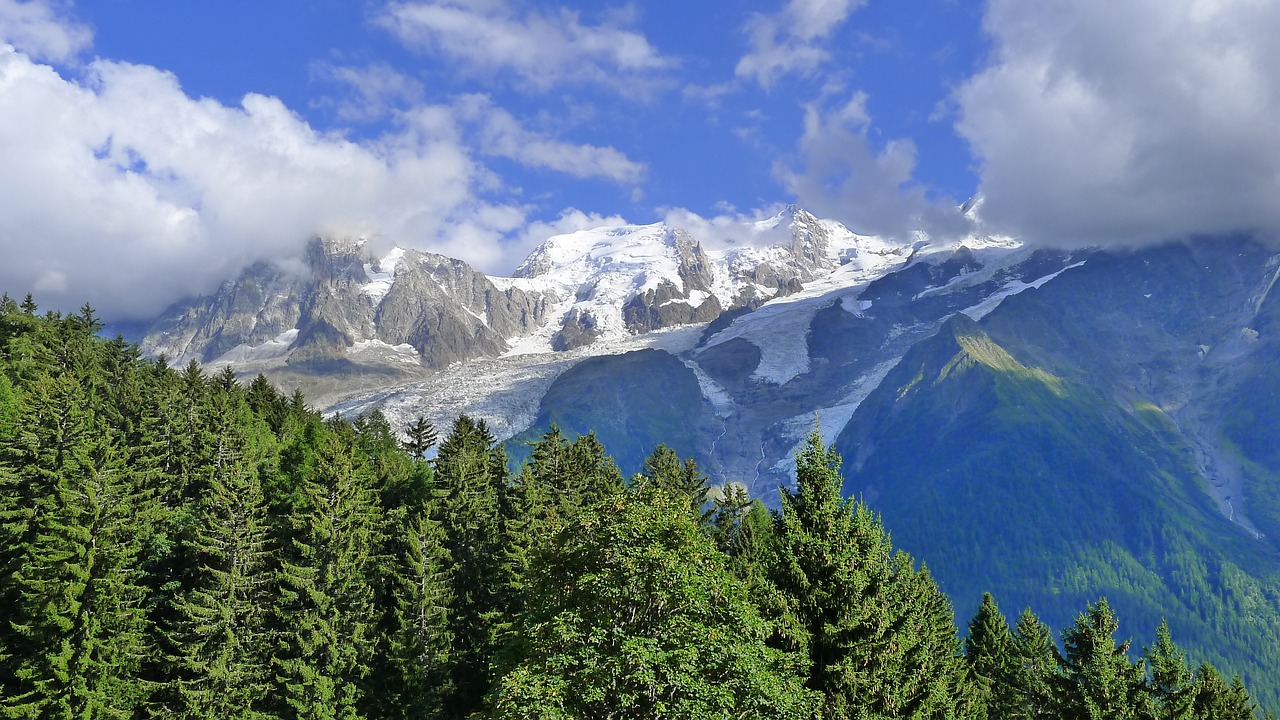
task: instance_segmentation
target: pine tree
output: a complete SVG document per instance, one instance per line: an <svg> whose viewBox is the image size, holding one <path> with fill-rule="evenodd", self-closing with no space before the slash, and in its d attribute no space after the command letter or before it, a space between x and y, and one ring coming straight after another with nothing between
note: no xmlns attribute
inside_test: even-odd
<svg viewBox="0 0 1280 720"><path fill-rule="evenodd" d="M1156 708L1158 720L1189 720L1193 717L1194 691L1193 676L1187 664L1185 654L1172 640L1167 623L1162 620L1157 630L1157 640L1155 645L1147 649L1144 655L1150 672L1149 690Z"/></svg>
<svg viewBox="0 0 1280 720"><path fill-rule="evenodd" d="M407 439L403 444L404 449L413 457L420 460L425 458L430 449L436 445L438 438L438 433L436 429L423 415L419 415L416 420L405 428Z"/></svg>
<svg viewBox="0 0 1280 720"><path fill-rule="evenodd" d="M1062 717L1071 720L1123 720L1149 717L1151 710L1149 700L1144 688L1145 668L1141 661L1135 664L1128 657L1129 642L1117 644L1114 637L1119 625L1107 600L1101 599L1079 616L1074 624L1062 632L1063 652L1058 691L1059 711Z"/></svg>
<svg viewBox="0 0 1280 720"><path fill-rule="evenodd" d="M168 694L174 715L189 718L255 718L271 687L270 646L267 624L270 585L266 506L259 473L268 466L275 449L271 433L224 381L218 384L224 389L215 395L214 430L218 443L204 493L195 504L193 544L199 564L190 585L173 600L173 616L164 635L173 649L167 661L173 686Z"/></svg>
<svg viewBox="0 0 1280 720"><path fill-rule="evenodd" d="M18 489L8 482L0 510L5 545L16 561L3 581L10 606L7 619L13 673L3 699L5 714L21 717L83 716L128 717L141 702L145 691L135 674L139 659L145 655L145 619L141 606L144 594L136 567L149 516L147 501L131 480L126 448L94 410L101 402L85 392L96 370L91 331L97 331L93 322L51 318L56 336L45 357L50 363L25 385L18 432L5 449L7 476L18 481Z"/></svg>
<svg viewBox="0 0 1280 720"><path fill-rule="evenodd" d="M452 561L450 571L452 603L448 626L452 639L450 684L452 692L445 700L446 711L453 717L464 717L479 708L493 681L491 666L503 632L514 618L512 590L516 586L519 569L513 566L506 544L508 521L516 515L507 481L505 454L483 422L461 415L454 423L449 437L441 444L434 462L435 478L441 497L439 521L445 533L446 548Z"/></svg>
<svg viewBox="0 0 1280 720"><path fill-rule="evenodd" d="M1025 608L1019 618L1012 635L1012 641L1018 664L1013 682L1018 710L1015 717L1025 720L1049 720L1058 717L1053 687L1060 660L1051 629L1036 617L1030 608Z"/></svg>
<svg viewBox="0 0 1280 720"><path fill-rule="evenodd" d="M690 508L701 523L709 522L714 510L706 508L709 489L708 480L691 457L682 461L674 449L660 443L645 461L643 469L637 479L637 483L668 490L688 498Z"/></svg>
<svg viewBox="0 0 1280 720"><path fill-rule="evenodd" d="M1007 621L990 593L984 593L980 607L968 626L968 634L965 640L965 655L973 677L980 687L986 709L986 717L992 720L1002 720L1021 717L1016 693L1017 675L1021 668Z"/></svg>
<svg viewBox="0 0 1280 720"><path fill-rule="evenodd" d="M367 573L375 544L377 501L370 472L353 445L354 431L339 422L330 427L313 420L296 441L313 447L314 467L303 467L294 482L295 497L284 539L277 581L280 600L274 615L279 637L273 661L279 681L277 713L300 718L335 718L347 720L360 717L361 687L374 646L370 635L376 620L373 608L373 585Z"/></svg>
<svg viewBox="0 0 1280 720"><path fill-rule="evenodd" d="M1193 717L1206 720L1253 720L1256 708L1237 675L1230 684L1223 681L1222 677L1212 665L1204 662L1196 672L1194 688Z"/></svg>
<svg viewBox="0 0 1280 720"><path fill-rule="evenodd" d="M825 446L816 428L797 458L797 490L784 493L782 517L778 533L779 555L772 578L787 599L797 634L782 641L806 653L812 663L807 685L824 695L823 718L887 717L952 718L969 699L950 606L926 571L916 571L905 554L894 555L880 521L863 505L841 499L840 457Z"/></svg>

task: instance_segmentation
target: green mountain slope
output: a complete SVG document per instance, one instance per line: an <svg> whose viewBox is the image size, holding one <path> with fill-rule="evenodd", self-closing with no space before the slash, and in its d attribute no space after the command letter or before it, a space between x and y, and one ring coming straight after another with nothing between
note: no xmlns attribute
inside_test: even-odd
<svg viewBox="0 0 1280 720"><path fill-rule="evenodd" d="M1273 708L1280 688L1280 531L1277 452L1264 436L1267 418L1280 417L1275 392L1275 354L1257 328L1268 315L1269 250L1241 240L1173 246L1120 255L1102 254L1037 290L1011 298L979 324L957 315L932 339L917 345L864 403L835 443L846 459L846 493L862 496L881 512L896 544L926 561L963 616L990 589L1007 609L1031 605L1054 626L1063 627L1086 601L1106 595L1130 625L1121 631L1142 638L1163 618L1196 654L1244 676Z"/></svg>
<svg viewBox="0 0 1280 720"><path fill-rule="evenodd" d="M639 472L646 458L659 443L664 443L684 457L694 457L706 471L716 465L703 449L702 439L715 436L724 427L704 399L695 374L678 359L666 351L647 349L614 356L602 356L582 361L556 379L542 400L536 420L529 429L507 441L505 445L514 468L528 456L530 443L537 441L554 423L570 437L594 431L625 474Z"/></svg>

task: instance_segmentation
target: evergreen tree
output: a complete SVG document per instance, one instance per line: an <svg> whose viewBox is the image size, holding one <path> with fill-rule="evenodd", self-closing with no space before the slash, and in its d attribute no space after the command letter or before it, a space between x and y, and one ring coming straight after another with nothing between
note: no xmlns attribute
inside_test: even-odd
<svg viewBox="0 0 1280 720"><path fill-rule="evenodd" d="M1025 608L1019 618L1012 635L1012 642L1018 665L1012 681L1018 709L1014 716L1023 720L1048 720L1058 717L1053 690L1053 685L1059 665L1059 654L1050 628L1036 617L1030 608Z"/></svg>
<svg viewBox="0 0 1280 720"><path fill-rule="evenodd" d="M436 429L423 415L419 415L416 420L405 428L407 439L403 444L404 449L413 457L420 460L425 458L430 449L436 445L438 438L438 433Z"/></svg>
<svg viewBox="0 0 1280 720"><path fill-rule="evenodd" d="M671 491L687 498L691 510L701 522L708 522L715 509L707 509L707 500L710 488L706 477L692 458L682 460L674 450L664 444L659 444L645 461L643 469L637 479L637 483Z"/></svg>
<svg viewBox="0 0 1280 720"><path fill-rule="evenodd" d="M443 526L447 551L452 561L450 571L452 604L449 615L449 632L452 637L450 686L452 692L445 700L446 711L453 717L464 717L479 708L494 679L491 666L503 631L513 619L514 594L519 570L513 566L506 542L508 521L515 515L506 475L506 456L484 423L461 415L454 423L450 434L440 446L434 465L436 483L441 495L439 523Z"/></svg>
<svg viewBox="0 0 1280 720"><path fill-rule="evenodd" d="M742 485L730 483L715 500L712 518L713 536L719 548L727 556L729 568L734 575L746 582L753 591L765 582L769 571L769 563L776 549L775 518L759 499L751 499Z"/></svg>
<svg viewBox="0 0 1280 720"><path fill-rule="evenodd" d="M375 544L377 502L371 474L353 445L354 431L340 422L329 428L314 420L297 440L313 445L315 464L294 481L295 497L278 572L279 604L275 611L279 637L273 661L279 681L277 714L294 717L350 719L360 717L361 688L374 647L371 632L376 620L373 607L373 586L367 574Z"/></svg>
<svg viewBox="0 0 1280 720"><path fill-rule="evenodd" d="M1172 640L1167 623L1163 619L1157 630L1157 643L1145 651L1145 659L1150 672L1149 690L1156 708L1156 717L1160 720L1190 720L1193 716L1194 693L1193 676L1187 665L1185 654Z"/></svg>
<svg viewBox="0 0 1280 720"><path fill-rule="evenodd" d="M949 603L925 571L915 571L908 556L892 554L889 541L879 522L864 505L841 499L840 456L824 446L816 428L798 457L796 491L783 493L783 509L779 532L779 556L773 579L787 598L798 634L782 640L807 654L812 664L807 685L824 695L823 718L887 717L953 718L970 700Z"/></svg>
<svg viewBox="0 0 1280 720"><path fill-rule="evenodd" d="M1146 718L1151 714L1149 699L1144 687L1145 669L1141 661L1135 664L1128 657L1129 642L1117 644L1114 637L1119 624L1106 600L1102 599L1088 607L1087 611L1079 616L1074 624L1062 632L1063 651L1058 691L1059 713L1066 720L1121 720Z"/></svg>
<svg viewBox="0 0 1280 720"><path fill-rule="evenodd" d="M745 588L724 570L722 557L686 512L687 497L647 490L616 496L576 516L535 559L528 613L522 618L516 665L502 680L493 697L494 718L701 718L736 717L811 718L816 699L803 688L790 657L765 645L765 628L747 600Z"/></svg>
<svg viewBox="0 0 1280 720"><path fill-rule="evenodd" d="M95 371L94 322L81 320L48 320L55 324L48 366L25 385L18 422L20 430L5 447L6 480L0 513L10 564L2 581L4 597L12 603L6 614L8 649L13 661L3 700L3 713L16 717L129 717L146 693L136 675L139 659L147 654L145 618L141 607L144 597L136 563L150 513L128 470L127 450L94 409L101 403L86 392L86 381Z"/></svg>
<svg viewBox="0 0 1280 720"><path fill-rule="evenodd" d="M979 686L986 708L986 717L992 720L1003 720L1020 717L1020 705L1016 692L1018 686L1017 677L1021 667L1007 621L990 593L985 593L978 611L968 625L968 634L965 640L965 654L973 679Z"/></svg>
<svg viewBox="0 0 1280 720"><path fill-rule="evenodd" d="M239 397L232 394L224 379L222 391L214 396L217 449L205 491L195 504L193 545L200 564L189 587L174 599L171 626L165 634L172 648L168 662L173 686L166 696L172 704L167 711L184 718L256 718L271 687L270 646L266 617L269 606L269 580L266 504L260 482L260 472L271 465L275 438Z"/></svg>
<svg viewBox="0 0 1280 720"><path fill-rule="evenodd" d="M1196 673L1194 688L1193 715L1198 720L1253 720L1256 708L1237 675L1230 684L1223 681L1222 677L1212 665L1204 662Z"/></svg>

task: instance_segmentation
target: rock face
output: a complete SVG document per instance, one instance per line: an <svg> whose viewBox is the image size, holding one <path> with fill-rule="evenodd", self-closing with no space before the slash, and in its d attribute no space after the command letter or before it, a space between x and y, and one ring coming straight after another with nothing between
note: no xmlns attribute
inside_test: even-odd
<svg viewBox="0 0 1280 720"><path fill-rule="evenodd" d="M292 272L261 263L246 270L239 279L225 284L216 295L170 309L147 333L141 344L148 353L210 361L267 361L283 359L293 365L378 347L402 354L410 351L425 367L438 368L468 358L500 354L510 342L544 324L548 297L516 288L500 289L488 278L461 261L434 254L397 249L380 258L373 257L362 241L316 239L308 246L305 271Z"/></svg>
<svg viewBox="0 0 1280 720"><path fill-rule="evenodd" d="M175 306L149 328L142 341L144 351L183 360L233 364L246 371L286 366L305 374L348 364L436 369L467 359L498 356L517 347L519 352L569 351L676 326L710 322L728 310L752 310L771 300L793 294L845 265L883 269L908 261L910 247L853 234L837 222L819 219L793 205L773 218L737 227L740 237L717 238L719 249L711 250L687 230L663 224L598 228L549 238L528 257L511 278L488 277L457 259L399 248L376 254L364 240L313 239L298 267L258 263L213 295Z"/></svg>

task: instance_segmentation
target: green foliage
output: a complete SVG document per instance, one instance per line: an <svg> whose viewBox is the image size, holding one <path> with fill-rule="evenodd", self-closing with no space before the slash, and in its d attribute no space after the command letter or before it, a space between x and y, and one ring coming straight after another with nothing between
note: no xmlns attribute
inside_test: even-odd
<svg viewBox="0 0 1280 720"><path fill-rule="evenodd" d="M630 488L594 433L567 439L555 426L532 446L528 463L511 478L506 456L483 422L459 417L433 460L425 461L426 430L406 448L382 414L323 421L298 393L282 395L260 376L243 388L230 368L208 377L196 363L176 370L121 340L100 340L92 307L66 317L0 298L0 703L1 717L374 718L546 717L1045 718L1103 717L1250 718L1257 710L1240 677L1227 681L1208 663L1193 672L1163 624L1145 658L1149 674L1112 638L1117 624L1108 604L1098 602L1065 631L1060 655L1048 628L1027 610L1011 632L991 597L984 598L960 655L950 604L928 573L892 547L877 515L840 495L839 456L813 433L797 460L797 486L775 513L730 482L707 508L705 479L695 463L660 445ZM1231 612L1264 623L1276 597L1249 569L1202 559L1194 545L1160 536L1162 551L1178 558L1180 586L1229 599ZM1134 557L1119 563L1104 543L1083 549L1059 579L1075 593L1105 574L1136 589L1156 575ZM973 350L988 362L1013 368L997 349L977 343ZM1222 626L1225 606L1209 602L1205 610Z"/></svg>
<svg viewBox="0 0 1280 720"><path fill-rule="evenodd" d="M609 499L577 515L535 559L527 610L520 623L518 662L494 693L494 718L644 717L648 718L811 717L815 698L803 688L792 658L765 645L765 626L747 600L745 587L724 570L724 560L687 512L687 497L658 490L638 490Z"/></svg>
<svg viewBox="0 0 1280 720"><path fill-rule="evenodd" d="M1145 669L1141 662L1134 664L1127 655L1129 643L1117 644L1114 637L1119 625L1108 603L1103 599L1089 606L1063 634L1062 669L1057 688L1061 717L1084 720L1122 720L1144 718L1151 714L1150 700L1143 687Z"/></svg>
<svg viewBox="0 0 1280 720"><path fill-rule="evenodd" d="M825 446L815 429L798 457L796 491L784 493L774 580L785 596L798 633L783 639L788 646L803 649L812 663L807 686L822 693L824 718L883 717L950 718L962 714L974 697L968 690L949 603L925 571L915 569L909 556L893 552L880 522L865 505L841 499L840 456Z"/></svg>

